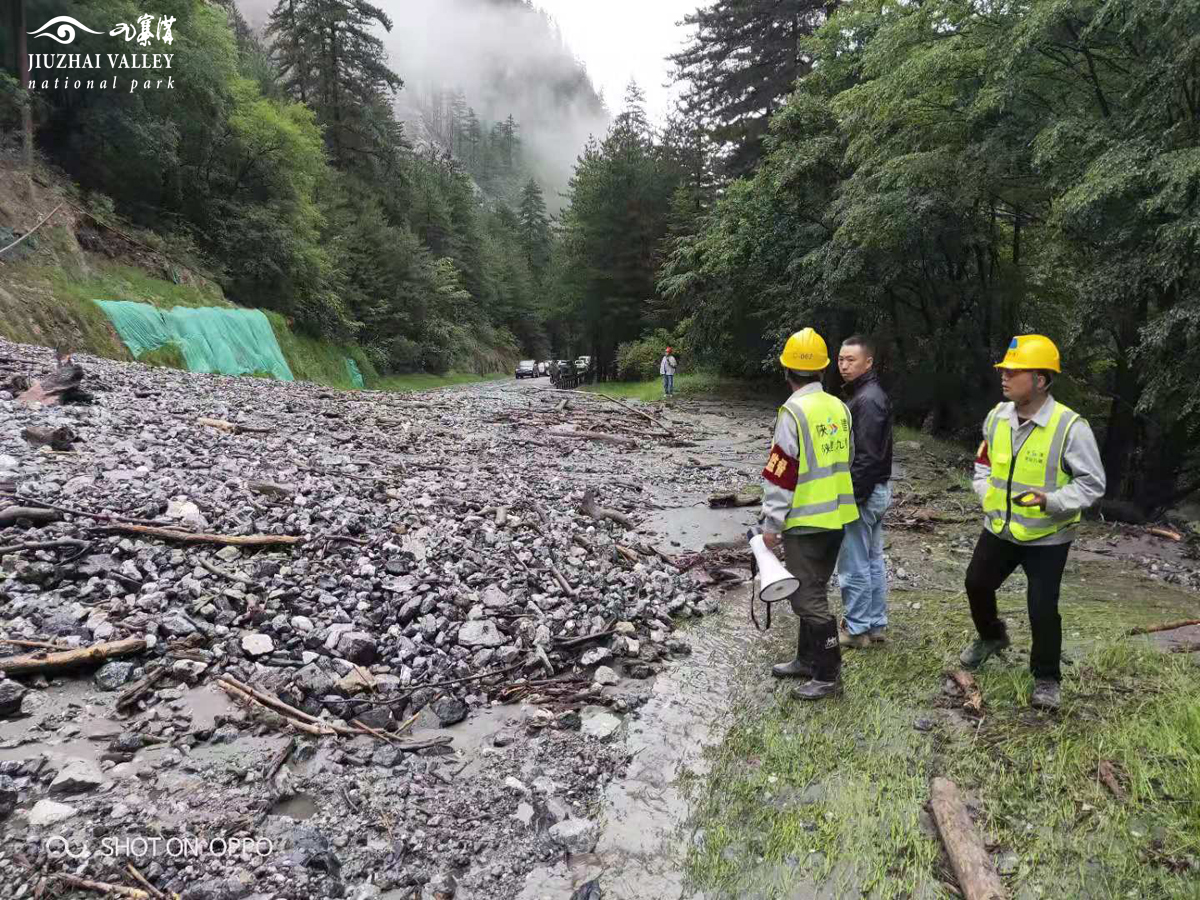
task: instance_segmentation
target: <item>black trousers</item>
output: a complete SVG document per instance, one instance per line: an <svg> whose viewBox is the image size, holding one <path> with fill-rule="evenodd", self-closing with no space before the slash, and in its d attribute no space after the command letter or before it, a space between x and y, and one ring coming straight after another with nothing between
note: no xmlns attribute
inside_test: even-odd
<svg viewBox="0 0 1200 900"><path fill-rule="evenodd" d="M822 626L834 622L835 618L828 597L828 585L835 568L844 533L841 529L798 535L784 533L784 546L786 566L789 572L799 580L799 586L789 599L793 612L809 626Z"/></svg>
<svg viewBox="0 0 1200 900"><path fill-rule="evenodd" d="M1032 636L1030 668L1034 678L1061 680L1060 662L1062 641L1061 618L1058 611L1061 581L1071 543L1052 545L1023 545L1004 540L984 530L979 538L967 571L965 585L973 621L980 636L985 639L999 639L1005 635L1005 625L998 615L996 592L1018 566L1022 567L1028 579L1027 604Z"/></svg>

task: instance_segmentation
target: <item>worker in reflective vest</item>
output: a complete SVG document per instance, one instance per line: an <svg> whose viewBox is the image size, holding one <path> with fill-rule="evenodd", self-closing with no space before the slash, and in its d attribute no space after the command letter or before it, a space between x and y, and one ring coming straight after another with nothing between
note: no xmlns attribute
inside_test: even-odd
<svg viewBox="0 0 1200 900"><path fill-rule="evenodd" d="M820 375L829 363L827 345L811 327L791 335L780 358L792 393L778 413L771 452L764 470L763 530L765 544L772 549L783 543L787 568L800 584L788 601L799 620L796 659L772 667L776 677L803 677L808 680L792 693L800 699L818 700L841 692L841 657L836 622L827 597L828 584L837 560L845 525L859 518L850 473L853 448L850 412L840 399L823 391Z"/></svg>
<svg viewBox="0 0 1200 900"><path fill-rule="evenodd" d="M1106 479L1095 438L1087 422L1048 393L1055 374L1061 372L1059 352L1051 340L1038 334L1014 337L1003 361L997 365L1006 402L999 403L985 418L982 443L976 457L974 485L984 508L985 522L966 575L966 589L978 637L959 655L963 665L972 670L1010 644L1005 623L998 616L996 591L1019 565L1028 578L1027 603L1032 635L1030 667L1034 680L1032 706L1053 711L1060 705L1061 618L1058 611L1061 577L1082 511L1104 496Z"/></svg>

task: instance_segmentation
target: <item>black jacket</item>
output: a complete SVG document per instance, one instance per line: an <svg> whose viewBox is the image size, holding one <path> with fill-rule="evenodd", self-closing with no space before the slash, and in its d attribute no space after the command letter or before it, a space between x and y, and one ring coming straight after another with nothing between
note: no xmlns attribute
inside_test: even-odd
<svg viewBox="0 0 1200 900"><path fill-rule="evenodd" d="M870 370L854 381L845 383L843 393L852 416L852 431L854 439L854 457L851 464L851 475L856 503L864 504L876 485L886 482L891 478L893 461L893 414L890 399L879 383L876 372Z"/></svg>

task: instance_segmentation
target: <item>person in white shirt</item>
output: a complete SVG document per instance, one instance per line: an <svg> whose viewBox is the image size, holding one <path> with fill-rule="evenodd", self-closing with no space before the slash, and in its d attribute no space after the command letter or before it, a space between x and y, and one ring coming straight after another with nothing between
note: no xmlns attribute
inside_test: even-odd
<svg viewBox="0 0 1200 900"><path fill-rule="evenodd" d="M660 373L663 377L664 381L664 395L668 396L674 394L673 384L674 376L678 365L676 357L673 355L671 347L667 347L660 363Z"/></svg>

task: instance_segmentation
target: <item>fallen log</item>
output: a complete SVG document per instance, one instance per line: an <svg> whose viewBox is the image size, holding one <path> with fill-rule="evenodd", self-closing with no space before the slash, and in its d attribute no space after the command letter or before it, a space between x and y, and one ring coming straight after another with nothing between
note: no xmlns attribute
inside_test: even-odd
<svg viewBox="0 0 1200 900"><path fill-rule="evenodd" d="M1128 636L1141 635L1173 630L1189 626L1200 625L1200 619L1191 619L1151 626L1135 627L1126 632Z"/></svg>
<svg viewBox="0 0 1200 900"><path fill-rule="evenodd" d="M724 508L745 507L757 505L762 502L762 497L749 494L740 494L736 492L718 492L709 496L708 501L709 508Z"/></svg>
<svg viewBox="0 0 1200 900"><path fill-rule="evenodd" d="M8 675L16 675L34 673L44 674L101 663L111 658L139 653L146 649L146 641L137 637L122 640L98 644L74 650L51 653L40 653L4 658L0 658L0 671Z"/></svg>
<svg viewBox="0 0 1200 900"><path fill-rule="evenodd" d="M167 665L161 665L147 673L147 674L119 697L116 703L116 709L122 710L136 703L148 694L157 682L168 673Z"/></svg>
<svg viewBox="0 0 1200 900"><path fill-rule="evenodd" d="M170 528L116 523L111 525L100 526L92 530L107 532L116 532L141 535L192 544L212 543L233 546L269 546L278 544L293 545L305 542L303 537L283 535L256 535L238 536L187 532Z"/></svg>
<svg viewBox="0 0 1200 900"><path fill-rule="evenodd" d="M1173 530L1161 527L1153 526L1155 527L1149 527L1145 530L1150 534L1168 539L1176 542L1180 542L1184 539L1181 534Z"/></svg>
<svg viewBox="0 0 1200 900"><path fill-rule="evenodd" d="M222 420L201 417L197 421L198 425L209 427L232 434L263 434L270 433L273 429L247 426Z"/></svg>
<svg viewBox="0 0 1200 900"><path fill-rule="evenodd" d="M594 441L606 443L626 448L633 449L638 446L638 442L633 439L615 435L584 431L563 432L559 431L544 432L545 437L556 439L570 439Z"/></svg>
<svg viewBox="0 0 1200 900"><path fill-rule="evenodd" d="M946 778L936 777L931 781L930 807L942 841L966 900L1004 900L1006 893L1003 885L993 866L989 855L970 817L956 785Z"/></svg>
<svg viewBox="0 0 1200 900"><path fill-rule="evenodd" d="M611 509L600 507L596 502L596 491L595 487L589 487L585 491L580 507L582 512L592 518L599 520L607 518L630 530L634 530L634 525L628 517L621 513Z"/></svg>
<svg viewBox="0 0 1200 900"><path fill-rule="evenodd" d="M56 511L51 509L17 506L10 506L0 510L0 528L13 525L20 520L26 520L38 525L47 524L61 520L61 515Z"/></svg>
<svg viewBox="0 0 1200 900"><path fill-rule="evenodd" d="M264 781L270 783L283 765L287 762L297 745L297 739L293 735L285 745L268 763L264 771Z"/></svg>
<svg viewBox="0 0 1200 900"><path fill-rule="evenodd" d="M65 538L56 540L37 542L31 542L0 546L0 555L43 549L54 549L62 547L73 547L82 551L91 546L88 542L76 539Z"/></svg>
<svg viewBox="0 0 1200 900"><path fill-rule="evenodd" d="M21 433L26 442L35 447L48 446L51 450L64 451L70 451L77 438L74 432L68 426L62 426L53 429L34 427L23 428Z"/></svg>
<svg viewBox="0 0 1200 900"><path fill-rule="evenodd" d="M70 356L60 357L57 370L31 382L27 390L16 397L16 401L27 404L39 403L45 406L50 406L74 402L91 402L92 397L80 389L84 375L82 367L70 361Z"/></svg>
<svg viewBox="0 0 1200 900"><path fill-rule="evenodd" d="M983 700L981 692L973 676L964 670L954 670L947 673L957 686L963 695L963 708L978 713L982 713Z"/></svg>
<svg viewBox="0 0 1200 900"><path fill-rule="evenodd" d="M74 888L99 892L125 898L129 900L154 900L153 895L143 889L90 880L65 873L58 873L50 877L55 880Z"/></svg>
<svg viewBox="0 0 1200 900"><path fill-rule="evenodd" d="M97 512L59 505L52 504L24 497L19 497L9 491L8 499L17 500L24 504L31 504L41 508L53 510L61 513L80 516L95 519L99 521L110 521L152 526L157 525L169 526L171 524L162 520L144 519L124 516L106 511L102 512Z"/></svg>

